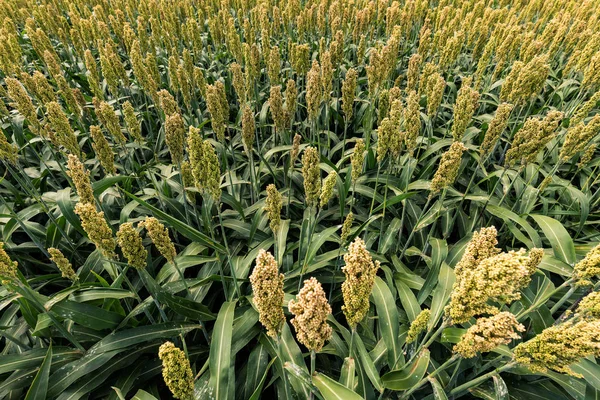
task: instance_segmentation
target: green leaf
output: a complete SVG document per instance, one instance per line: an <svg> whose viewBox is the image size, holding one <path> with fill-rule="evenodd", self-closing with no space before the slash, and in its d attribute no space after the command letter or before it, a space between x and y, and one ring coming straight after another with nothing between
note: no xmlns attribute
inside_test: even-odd
<svg viewBox="0 0 600 400"><path fill-rule="evenodd" d="M530 215L538 224L551 244L555 255L559 259L572 266L577 262L574 244L568 232L560 222L550 217L539 215Z"/></svg>
<svg viewBox="0 0 600 400"><path fill-rule="evenodd" d="M158 399L147 392L141 389L139 389L131 400L160 400Z"/></svg>
<svg viewBox="0 0 600 400"><path fill-rule="evenodd" d="M67 300L59 303L53 306L52 309L56 314L66 319L70 319L76 323L91 329L97 330L112 329L116 328L123 318L120 314L105 310L88 304L75 302Z"/></svg>
<svg viewBox="0 0 600 400"><path fill-rule="evenodd" d="M446 263L442 263L439 275L438 284L434 290L431 306L431 317L429 321L428 328L431 329L435 326L442 315L445 306L449 298L456 278L454 272Z"/></svg>
<svg viewBox="0 0 600 400"><path fill-rule="evenodd" d="M322 395L325 400L358 400L362 398L360 396L345 386L324 375L319 373L315 373L312 378L314 385L318 388Z"/></svg>
<svg viewBox="0 0 600 400"><path fill-rule="evenodd" d="M380 332L388 350L388 364L390 368L394 368L395 364L401 357L401 350L398 341L399 334L398 331L399 325L398 314L394 298L388 286L380 277L376 277L372 293L373 300L376 306L378 318L378 324Z"/></svg>
<svg viewBox="0 0 600 400"><path fill-rule="evenodd" d="M48 385L51 363L52 365L52 344L49 345L46 355L26 395L25 400L41 400L46 398L46 394L48 389Z"/></svg>
<svg viewBox="0 0 600 400"><path fill-rule="evenodd" d="M249 400L259 400L264 384L268 375L269 370L272 365L277 359L273 357L266 367L265 371L255 390L249 398ZM251 372L253 371L248 371Z"/></svg>
<svg viewBox="0 0 600 400"><path fill-rule="evenodd" d="M448 398L445 393L442 386L436 378L430 377L428 379L432 386L434 397L435 400L447 400Z"/></svg>
<svg viewBox="0 0 600 400"><path fill-rule="evenodd" d="M495 392L496 400L509 400L509 392L505 382L504 381L499 375L495 375L492 377L493 379L494 388Z"/></svg>
<svg viewBox="0 0 600 400"><path fill-rule="evenodd" d="M427 349L423 349L419 355L418 355L413 363L400 370L392 371L382 376L382 381L385 388L398 391L401 390L408 390L418 383L423 377L427 369L431 355Z"/></svg>
<svg viewBox="0 0 600 400"><path fill-rule="evenodd" d="M222 253L226 253L226 249L222 245L215 242L208 236L185 223L178 220L167 213L151 205L143 200L128 192L123 190L126 195L146 208L151 211L154 216L159 219L164 221L174 229L189 239L202 244L206 246Z"/></svg>
<svg viewBox="0 0 600 400"><path fill-rule="evenodd" d="M346 387L352 390L354 389L355 383L356 365L354 359L350 357L346 357L342 366L340 377L340 383Z"/></svg>
<svg viewBox="0 0 600 400"><path fill-rule="evenodd" d="M108 351L118 350L149 341L159 339L171 338L195 329L201 328L201 325L185 323L168 322L166 323L143 326L111 333L98 342L88 350L88 354L110 352Z"/></svg>
<svg viewBox="0 0 600 400"><path fill-rule="evenodd" d="M229 380L234 378L229 376L231 359L231 351L232 329L235 306L236 302L224 302L218 314L213 331L210 348L209 362L210 376L209 384L212 390L213 398L217 400L228 400L229 386L235 384Z"/></svg>

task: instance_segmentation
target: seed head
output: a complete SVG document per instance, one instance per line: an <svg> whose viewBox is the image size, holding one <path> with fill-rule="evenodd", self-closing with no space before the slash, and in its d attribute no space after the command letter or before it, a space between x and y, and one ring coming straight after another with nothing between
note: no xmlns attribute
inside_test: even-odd
<svg viewBox="0 0 600 400"><path fill-rule="evenodd" d="M199 129L190 126L188 138L188 144L189 158L196 186L199 190L212 196L215 201L219 200L221 195L220 182L221 175L220 172L220 165L215 151L211 143L207 140L202 139Z"/></svg>
<svg viewBox="0 0 600 400"><path fill-rule="evenodd" d="M168 229L154 217L146 217L145 221L139 223L140 228L145 228L152 241L158 250L169 263L173 264L177 253L176 252L175 247L169 236Z"/></svg>
<svg viewBox="0 0 600 400"><path fill-rule="evenodd" d="M308 72L306 78L306 104L307 106L309 119L313 120L317 118L322 97L321 70L319 63L314 59L311 69Z"/></svg>
<svg viewBox="0 0 600 400"><path fill-rule="evenodd" d="M19 150L18 146L13 144L9 143L4 133L0 127L0 160L7 162L16 166L18 158L18 150Z"/></svg>
<svg viewBox="0 0 600 400"><path fill-rule="evenodd" d="M267 212L270 223L270 227L273 233L277 233L279 228L281 219L282 197L280 193L274 184L267 185L267 197L264 208Z"/></svg>
<svg viewBox="0 0 600 400"><path fill-rule="evenodd" d="M285 320L285 316L282 307L284 299L283 283L284 275L279 273L279 268L275 259L269 252L261 249L256 259L256 265L250 277L253 295L253 300L259 313L259 319L261 323L267 330L268 335L274 338L280 334L282 326Z"/></svg>
<svg viewBox="0 0 600 400"><path fill-rule="evenodd" d="M51 257L51 261L55 263L61 272L63 278L66 278L72 281L76 281L78 278L74 270L73 269L72 265L59 249L51 247L52 248L48 248L48 252Z"/></svg>
<svg viewBox="0 0 600 400"><path fill-rule="evenodd" d="M159 100L159 104L165 115L167 117L178 112L179 108L176 101L168 90L163 89L157 93Z"/></svg>
<svg viewBox="0 0 600 400"><path fill-rule="evenodd" d="M376 274L379 267L379 261L373 261L371 255L367 249L364 241L357 237L354 242L349 245L348 253L344 255L345 266L341 268L345 275L345 280L342 286L342 291L344 302L342 309L351 328L355 328L358 323L363 320L369 308L369 299L374 283Z"/></svg>
<svg viewBox="0 0 600 400"><path fill-rule="evenodd" d="M600 100L600 89L592 95L590 99L578 107L574 113L570 120L570 126L575 126L584 120L595 107Z"/></svg>
<svg viewBox="0 0 600 400"><path fill-rule="evenodd" d="M332 197L334 188L337 180L337 174L335 171L331 171L323 181L323 184L320 196L320 208L324 207L329 201Z"/></svg>
<svg viewBox="0 0 600 400"><path fill-rule="evenodd" d="M444 92L446 86L446 82L442 76L439 73L435 72L434 75L430 76L427 82L426 90L427 102L427 113L430 118L433 118L436 114L442 101Z"/></svg>
<svg viewBox="0 0 600 400"><path fill-rule="evenodd" d="M82 156L81 150L77 141L77 137L74 132L65 113L60 105L56 102L51 102L47 104L47 114L52 130L53 130L56 144L64 147L68 152L81 158Z"/></svg>
<svg viewBox="0 0 600 400"><path fill-rule="evenodd" d="M17 271L18 264L16 261L12 261L4 249L4 243L0 241L0 276L13 280L17 278Z"/></svg>
<svg viewBox="0 0 600 400"><path fill-rule="evenodd" d="M285 95L284 113L285 117L285 125L290 126L294 121L295 116L297 107L297 101L298 91L295 80L289 79L286 84Z"/></svg>
<svg viewBox="0 0 600 400"><path fill-rule="evenodd" d="M194 392L194 376L189 361L182 350L178 348L171 342L166 342L160 346L158 354L159 358L162 362L162 374L165 382L175 399L186 400L192 400Z"/></svg>
<svg viewBox="0 0 600 400"><path fill-rule="evenodd" d="M101 165L105 172L109 174L116 174L116 170L114 164L114 155L112 151L111 147L103 134L99 126L92 125L90 128L90 135L93 141L92 146Z"/></svg>
<svg viewBox="0 0 600 400"><path fill-rule="evenodd" d="M571 369L570 365L585 357L592 356L600 356L600 320L580 320L576 322L571 320L561 324L551 326L545 329L538 335L526 342L520 344L514 348L514 360L535 372L545 373L550 370L581 378L582 376Z"/></svg>
<svg viewBox="0 0 600 400"><path fill-rule="evenodd" d="M243 108L242 115L242 139L244 148L247 153L251 153L253 146L255 135L255 124L254 113L250 105L246 104Z"/></svg>
<svg viewBox="0 0 600 400"><path fill-rule="evenodd" d="M30 124L35 131L39 130L40 127L36 110L27 92L21 83L16 79L7 77L5 80L8 96L14 101L16 108Z"/></svg>
<svg viewBox="0 0 600 400"><path fill-rule="evenodd" d="M168 115L165 122L165 138L171 157L173 163L179 165L183 160L185 144L185 127L183 119L179 113Z"/></svg>
<svg viewBox="0 0 600 400"><path fill-rule="evenodd" d="M132 223L127 222L121 225L117 234L117 242L121 249L123 254L130 265L140 270L146 268L147 252L143 245L141 236L139 234L134 228Z"/></svg>
<svg viewBox="0 0 600 400"><path fill-rule="evenodd" d="M565 162L572 158L576 154L585 150L588 144L600 131L600 115L596 115L591 119L587 125L581 122L567 130L565 141L561 150L559 157L563 162Z"/></svg>
<svg viewBox="0 0 600 400"><path fill-rule="evenodd" d="M351 172L352 182L355 183L358 179L362 173L363 169L364 158L365 146L363 139L357 139L351 158Z"/></svg>
<svg viewBox="0 0 600 400"><path fill-rule="evenodd" d="M211 116L211 123L214 131L219 142L223 142L224 141L226 125L229 117L229 105L227 101L224 84L220 81L218 81L213 85L208 85L207 88L206 101L208 110Z"/></svg>
<svg viewBox="0 0 600 400"><path fill-rule="evenodd" d="M304 150L304 154L302 158L302 173L304 180L305 198L307 206L311 206L315 204L319 196L321 188L321 181L319 164L320 162L320 157L316 148L312 147L308 147Z"/></svg>
<svg viewBox="0 0 600 400"><path fill-rule="evenodd" d="M555 131L562 119L564 114L558 111L552 111L547 114L545 119L541 120L538 118L530 118L526 120L522 128L516 132L511 145L511 148L507 151L505 165L513 165L519 160L523 166L530 162L534 161L540 149L544 147L556 134Z"/></svg>
<svg viewBox="0 0 600 400"><path fill-rule="evenodd" d="M414 91L417 89L417 84L419 79L419 75L422 61L422 58L417 52L410 57L408 65L407 80L407 92Z"/></svg>
<svg viewBox="0 0 600 400"><path fill-rule="evenodd" d="M69 153L67 164L68 169L67 173L72 180L76 188L77 194L79 195L81 203L85 203L94 204L95 202L93 191L90 180L90 173L85 168L82 162L75 156Z"/></svg>
<svg viewBox="0 0 600 400"><path fill-rule="evenodd" d="M95 245L98 250L107 258L115 258L115 253L116 243L113 237L113 233L110 227L104 217L104 212L98 212L92 203L84 203L80 202L76 204L75 213L79 215L84 230L87 234L89 238Z"/></svg>
<svg viewBox="0 0 600 400"><path fill-rule="evenodd" d="M429 309L424 309L419 313L415 319L411 324L408 331L406 339L406 343L411 343L417 340L418 336L427 329L428 324L430 319L431 313Z"/></svg>
<svg viewBox="0 0 600 400"><path fill-rule="evenodd" d="M290 152L290 165L293 166L298 156L300 150L299 148L302 138L302 136L298 134L295 134L293 141L292 148Z"/></svg>
<svg viewBox="0 0 600 400"><path fill-rule="evenodd" d="M431 183L430 192L430 197L432 197L439 193L441 190L453 184L456 179L458 174L458 170L460 166L463 152L468 149L461 142L455 141L446 152L442 155L440 163Z"/></svg>
<svg viewBox="0 0 600 400"><path fill-rule="evenodd" d="M331 338L332 333L332 329L326 322L328 316L332 310L327 301L326 295L320 283L313 276L309 279L304 281L304 285L298 294L296 300L291 300L288 305L289 310L294 316L291 322L296 331L298 340L307 348L312 351L319 352L322 348L325 342Z"/></svg>
<svg viewBox="0 0 600 400"><path fill-rule="evenodd" d="M588 252L584 258L575 265L573 272L573 277L576 281L578 286L591 286L592 284L591 278L592 278L600 274L600 244L599 244Z"/></svg>
<svg viewBox="0 0 600 400"><path fill-rule="evenodd" d="M577 165L579 169L583 168L591 162L594 157L595 153L597 149L597 144L590 144L580 158L578 165Z"/></svg>
<svg viewBox="0 0 600 400"><path fill-rule="evenodd" d="M404 114L406 134L404 136L404 141L408 152L412 155L417 145L417 141L420 131L421 126L420 115L419 98L416 91L412 90L409 94L407 100L407 105Z"/></svg>
<svg viewBox="0 0 600 400"><path fill-rule="evenodd" d="M346 72L346 76L342 84L342 109L344 113L345 119L346 125L351 121L353 114L353 106L357 84L357 73L356 69L352 68Z"/></svg>
<svg viewBox="0 0 600 400"><path fill-rule="evenodd" d="M452 134L455 141L461 141L464 134L472 118L478 104L479 93L475 89L471 88L472 78L467 78L463 80L463 84L458 92L456 102L454 106L454 118L452 128Z"/></svg>
<svg viewBox="0 0 600 400"><path fill-rule="evenodd" d="M541 259L541 253L538 249L527 257L525 250L521 250L498 254L482 259L475 265L463 265L456 273L457 277L452 291L450 303L446 310L446 314L451 317L453 323L463 323L468 321L471 317L486 314L496 315L499 311L498 307L490 304L497 302L508 304L520 298L520 289L530 283L530 278Z"/></svg>
<svg viewBox="0 0 600 400"><path fill-rule="evenodd" d="M353 221L354 219L354 215L351 211L349 213L345 219L343 225L342 224L341 243L345 243L350 235Z"/></svg>
<svg viewBox="0 0 600 400"><path fill-rule="evenodd" d="M271 86L270 90L269 105L272 117L277 131L281 132L285 129L286 120L283 105L283 98L281 92L281 86Z"/></svg>
<svg viewBox="0 0 600 400"><path fill-rule="evenodd" d="M123 105L123 113L125 122L128 130L131 136L136 142L141 143L143 139L141 133L141 129L140 124L137 119L134 109L132 105L128 100Z"/></svg>
<svg viewBox="0 0 600 400"><path fill-rule="evenodd" d="M95 100L94 103L97 117L100 122L110 133L115 141L121 145L124 145L127 141L121 130L121 127L119 119L114 109L111 105L104 101L98 102L100 101Z"/></svg>
<svg viewBox="0 0 600 400"><path fill-rule="evenodd" d="M589 319L593 319L598 320L600 317L600 292L594 291L585 296L580 302L576 310L576 314L584 318Z"/></svg>
<svg viewBox="0 0 600 400"><path fill-rule="evenodd" d="M504 130L505 130L508 123L509 117L514 107L511 103L501 103L498 107L494 117L489 124L480 148L480 154L482 158L485 158L494 148Z"/></svg>
<svg viewBox="0 0 600 400"><path fill-rule="evenodd" d="M525 331L524 326L520 324L512 313L508 312L501 312L491 317L487 317L479 318L467 331L461 338L459 343L455 345L453 351L464 358L473 358L479 353L489 352L501 345L510 343L512 340L520 338L519 332Z"/></svg>

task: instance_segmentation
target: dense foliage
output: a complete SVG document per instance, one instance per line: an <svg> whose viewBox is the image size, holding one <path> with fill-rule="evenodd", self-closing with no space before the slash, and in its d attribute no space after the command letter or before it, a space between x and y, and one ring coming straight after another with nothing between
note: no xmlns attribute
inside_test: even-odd
<svg viewBox="0 0 600 400"><path fill-rule="evenodd" d="M482 398L487 399L590 399L600 397L600 296L596 291L600 269L600 151L596 150L600 125L600 5L597 0L290 0L286 1L108 0L3 0L0 6L0 231L0 397L35 399L124 398L237 399L279 398L366 399Z"/></svg>

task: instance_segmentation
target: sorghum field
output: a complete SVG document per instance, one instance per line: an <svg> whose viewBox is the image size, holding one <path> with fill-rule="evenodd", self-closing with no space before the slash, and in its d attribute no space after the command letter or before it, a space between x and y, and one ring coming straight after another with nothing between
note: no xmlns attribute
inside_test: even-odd
<svg viewBox="0 0 600 400"><path fill-rule="evenodd" d="M394 399L600 399L600 275L600 1L594 0L2 0L0 7L0 351L0 398L13 399Z"/></svg>

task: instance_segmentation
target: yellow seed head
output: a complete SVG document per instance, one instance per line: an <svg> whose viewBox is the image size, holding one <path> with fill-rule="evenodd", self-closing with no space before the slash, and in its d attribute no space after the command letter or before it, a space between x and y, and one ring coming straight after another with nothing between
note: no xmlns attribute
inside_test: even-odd
<svg viewBox="0 0 600 400"><path fill-rule="evenodd" d="M98 126L92 125L90 128L90 135L93 141L92 146L101 165L105 172L109 174L116 174L116 170L114 164L114 155L112 151L111 147L103 134L101 130Z"/></svg>
<svg viewBox="0 0 600 400"><path fill-rule="evenodd" d="M117 242L121 249L123 254L130 265L140 270L146 268L147 252L143 245L141 236L139 234L134 228L132 223L127 222L121 225L117 234Z"/></svg>
<svg viewBox="0 0 600 400"><path fill-rule="evenodd" d="M175 100L169 91L163 89L157 93L159 100L159 104L165 115L165 117L177 113L179 108Z"/></svg>
<svg viewBox="0 0 600 400"><path fill-rule="evenodd" d="M351 232L352 224L354 219L354 215L351 211L346 217L342 226L341 241L343 243L345 243L349 237Z"/></svg>
<svg viewBox="0 0 600 400"><path fill-rule="evenodd" d="M419 78L420 69L422 61L422 58L417 52L410 57L408 66L407 79L407 92L417 90L417 85Z"/></svg>
<svg viewBox="0 0 600 400"><path fill-rule="evenodd" d="M185 127L183 119L179 113L168 115L165 122L165 140L170 152L172 161L175 164L179 165L183 160L185 144Z"/></svg>
<svg viewBox="0 0 600 400"><path fill-rule="evenodd" d="M379 261L373 261L371 255L367 249L364 241L357 237L354 242L349 245L348 252L344 257L345 266L341 268L345 275L345 280L342 286L342 291L344 302L342 309L350 327L355 328L358 323L363 320L369 308L369 299L374 283L376 274L379 267Z"/></svg>
<svg viewBox="0 0 600 400"><path fill-rule="evenodd" d="M477 91L471 87L472 78L463 79L463 84L458 92L456 102L454 106L454 118L452 128L452 134L455 141L460 141L462 138L472 118L477 106L479 95Z"/></svg>
<svg viewBox="0 0 600 400"><path fill-rule="evenodd" d="M0 241L0 276L11 279L12 280L17 278L17 272L18 262L12 261L4 249L4 243Z"/></svg>
<svg viewBox="0 0 600 400"><path fill-rule="evenodd" d="M192 400L194 392L194 376L189 361L182 350L178 348L171 342L166 342L160 346L158 354L159 358L162 362L162 373L164 381L175 399L186 400Z"/></svg>
<svg viewBox="0 0 600 400"><path fill-rule="evenodd" d="M430 190L430 197L434 196L447 187L454 183L458 175L458 171L460 166L463 152L468 149L460 142L454 141L450 147L442 156L437 170L432 180Z"/></svg>
<svg viewBox="0 0 600 400"><path fill-rule="evenodd" d="M585 357L592 356L600 356L600 320L591 320L570 321L549 327L533 338L526 342L520 344L514 348L514 360L530 369L531 371L544 373L550 370L581 378L582 376L571 369L570 365Z"/></svg>
<svg viewBox="0 0 600 400"><path fill-rule="evenodd" d="M599 244L587 253L585 257L575 265L573 272L573 277L576 281L578 286L592 286L591 278L592 278L600 274L600 244Z"/></svg>
<svg viewBox="0 0 600 400"><path fill-rule="evenodd" d="M534 161L540 150L556 135L555 131L562 119L564 114L558 111L550 111L543 120L536 118L530 118L526 120L522 128L516 132L511 145L511 148L507 151L505 165L513 165L519 160L523 166L530 162Z"/></svg>
<svg viewBox="0 0 600 400"><path fill-rule="evenodd" d="M500 310L495 305L489 304L498 302L508 304L520 298L520 289L529 284L530 278L541 259L539 249L527 256L524 249L496 254L480 260L474 265L464 265L456 272L457 276L451 296L450 304L446 308L446 313L451 319L453 323L466 323L471 317L486 314L496 315ZM483 246L484 252L490 250Z"/></svg>
<svg viewBox="0 0 600 400"><path fill-rule="evenodd" d="M587 319L594 319L598 320L600 317L600 292L594 291L585 296L580 302L576 310L576 314L581 316Z"/></svg>
<svg viewBox="0 0 600 400"><path fill-rule="evenodd" d="M363 139L357 139L351 158L351 164L352 168L351 172L352 182L355 183L358 179L362 173L364 160L365 145Z"/></svg>
<svg viewBox="0 0 600 400"><path fill-rule="evenodd" d="M97 117L100 122L109 132L112 136L115 141L121 145L124 145L127 141L121 130L121 127L119 119L114 109L111 105L104 101L99 102L95 101L94 103Z"/></svg>
<svg viewBox="0 0 600 400"><path fill-rule="evenodd" d="M264 209L267 211L270 223L270 227L273 233L277 233L279 228L281 219L282 197L280 193L274 184L267 185L267 196Z"/></svg>
<svg viewBox="0 0 600 400"><path fill-rule="evenodd" d="M295 134L294 137L291 151L290 152L290 165L293 166L298 156L300 149L299 149L302 138L302 136L298 134Z"/></svg>
<svg viewBox="0 0 600 400"><path fill-rule="evenodd" d="M64 147L68 152L81 158L82 154L75 134L70 124L68 119L61 106L56 102L47 103L47 114L50 124L55 136L56 143L59 145Z"/></svg>
<svg viewBox="0 0 600 400"><path fill-rule="evenodd" d="M524 326L518 322L515 316L509 312L501 312L491 317L479 318L467 331L461 338L460 342L454 346L453 351L464 358L473 358L479 353L489 352L501 345L510 343L513 340L520 338L519 332L525 331Z"/></svg>
<svg viewBox="0 0 600 400"><path fill-rule="evenodd" d="M78 277L73 269L72 265L59 249L51 247L52 248L48 248L48 252L51 257L51 261L55 263L61 272L63 278L66 278L72 281L76 281Z"/></svg>
<svg viewBox="0 0 600 400"><path fill-rule="evenodd" d="M251 153L253 146L255 135L255 124L254 113L250 105L246 104L243 108L242 115L242 139L244 148L247 153Z"/></svg>
<svg viewBox="0 0 600 400"><path fill-rule="evenodd" d="M568 129L563 146L560 153L559 157L564 163L570 159L576 154L585 150L590 141L600 132L600 115L596 115L591 119L587 125L582 122Z"/></svg>
<svg viewBox="0 0 600 400"><path fill-rule="evenodd" d="M259 313L259 319L261 323L267 330L268 335L274 338L280 334L282 326L285 320L285 316L282 307L284 299L283 283L284 275L279 273L279 268L275 259L269 252L261 249L256 259L256 265L250 277L250 281L252 286L253 298L254 303Z"/></svg>
<svg viewBox="0 0 600 400"><path fill-rule="evenodd" d="M0 127L0 160L7 162L16 166L18 158L18 150L19 150L18 146L13 144L9 143L4 133Z"/></svg>
<svg viewBox="0 0 600 400"><path fill-rule="evenodd" d="M508 124L509 117L514 107L511 103L501 103L498 107L494 117L489 124L482 143L480 147L480 154L483 159L493 150L501 135L506 128Z"/></svg>
<svg viewBox="0 0 600 400"><path fill-rule="evenodd" d="M346 125L351 121L353 114L353 106L357 84L357 73L356 69L352 68L346 72L346 76L342 84L342 109L344 113L345 119Z"/></svg>
<svg viewBox="0 0 600 400"><path fill-rule="evenodd" d="M220 165L215 151L211 143L207 140L202 139L199 129L190 126L188 138L188 142L189 160L191 165L192 171L197 188L201 191L212 196L215 201L219 200L221 195L220 182L221 175L220 172Z"/></svg>
<svg viewBox="0 0 600 400"><path fill-rule="evenodd" d="M274 123L277 131L281 132L285 129L286 120L283 105L283 98L281 92L281 86L271 86L270 91L269 106Z"/></svg>
<svg viewBox="0 0 600 400"><path fill-rule="evenodd" d="M323 181L323 184L320 196L320 207L324 207L329 201L333 195L333 191L337 180L337 174L335 171L331 171Z"/></svg>
<svg viewBox="0 0 600 400"><path fill-rule="evenodd" d="M152 241L160 253L169 263L173 264L177 254L174 245L169 236L168 229L154 217L146 217L145 221L139 223L140 228L145 228Z"/></svg>
<svg viewBox="0 0 600 400"><path fill-rule="evenodd" d="M306 78L306 101L309 119L313 120L317 118L322 98L321 69L319 63L314 59L311 69L308 72Z"/></svg>
<svg viewBox="0 0 600 400"><path fill-rule="evenodd" d="M436 115L443 98L444 91L446 86L446 82L442 76L436 72L431 76L430 76L426 86L427 106L427 113L430 118L432 118Z"/></svg>
<svg viewBox="0 0 600 400"><path fill-rule="evenodd" d="M431 313L429 309L424 309L419 313L415 319L411 324L407 333L406 343L412 343L417 340L418 336L427 329L428 324L430 319Z"/></svg>
<svg viewBox="0 0 600 400"><path fill-rule="evenodd" d="M93 191L90 180L90 173L85 168L83 164L76 156L69 154L67 164L68 169L67 173L72 180L76 188L77 194L79 195L81 203L85 203L94 204L95 202Z"/></svg>
<svg viewBox="0 0 600 400"><path fill-rule="evenodd" d="M76 204L75 213L78 214L81 220L82 226L89 238L95 245L98 250L107 258L111 258L115 257L114 251L116 247L116 243L111 229L104 217L104 212L98 212L93 204L80 202Z"/></svg>
<svg viewBox="0 0 600 400"><path fill-rule="evenodd" d="M123 113L125 122L130 135L136 142L141 143L143 139L141 133L141 129L139 121L138 121L132 104L127 100L123 105Z"/></svg>
<svg viewBox="0 0 600 400"><path fill-rule="evenodd" d="M315 205L320 193L321 187L321 181L319 164L320 162L320 157L316 148L312 147L308 147L304 150L304 154L302 158L302 173L304 180L305 199L308 206Z"/></svg>
<svg viewBox="0 0 600 400"><path fill-rule="evenodd" d="M419 97L416 91L412 90L409 94L407 100L407 105L404 113L406 134L404 136L404 141L408 152L412 155L417 146L417 142L421 127L420 114Z"/></svg>
<svg viewBox="0 0 600 400"><path fill-rule="evenodd" d="M325 342L331 338L332 333L332 329L326 322L328 316L332 310L327 301L326 295L320 283L313 276L309 279L304 281L304 285L298 294L296 300L291 300L288 305L289 310L295 317L290 321L296 330L297 338L306 348L312 351L319 352L322 348Z"/></svg>

